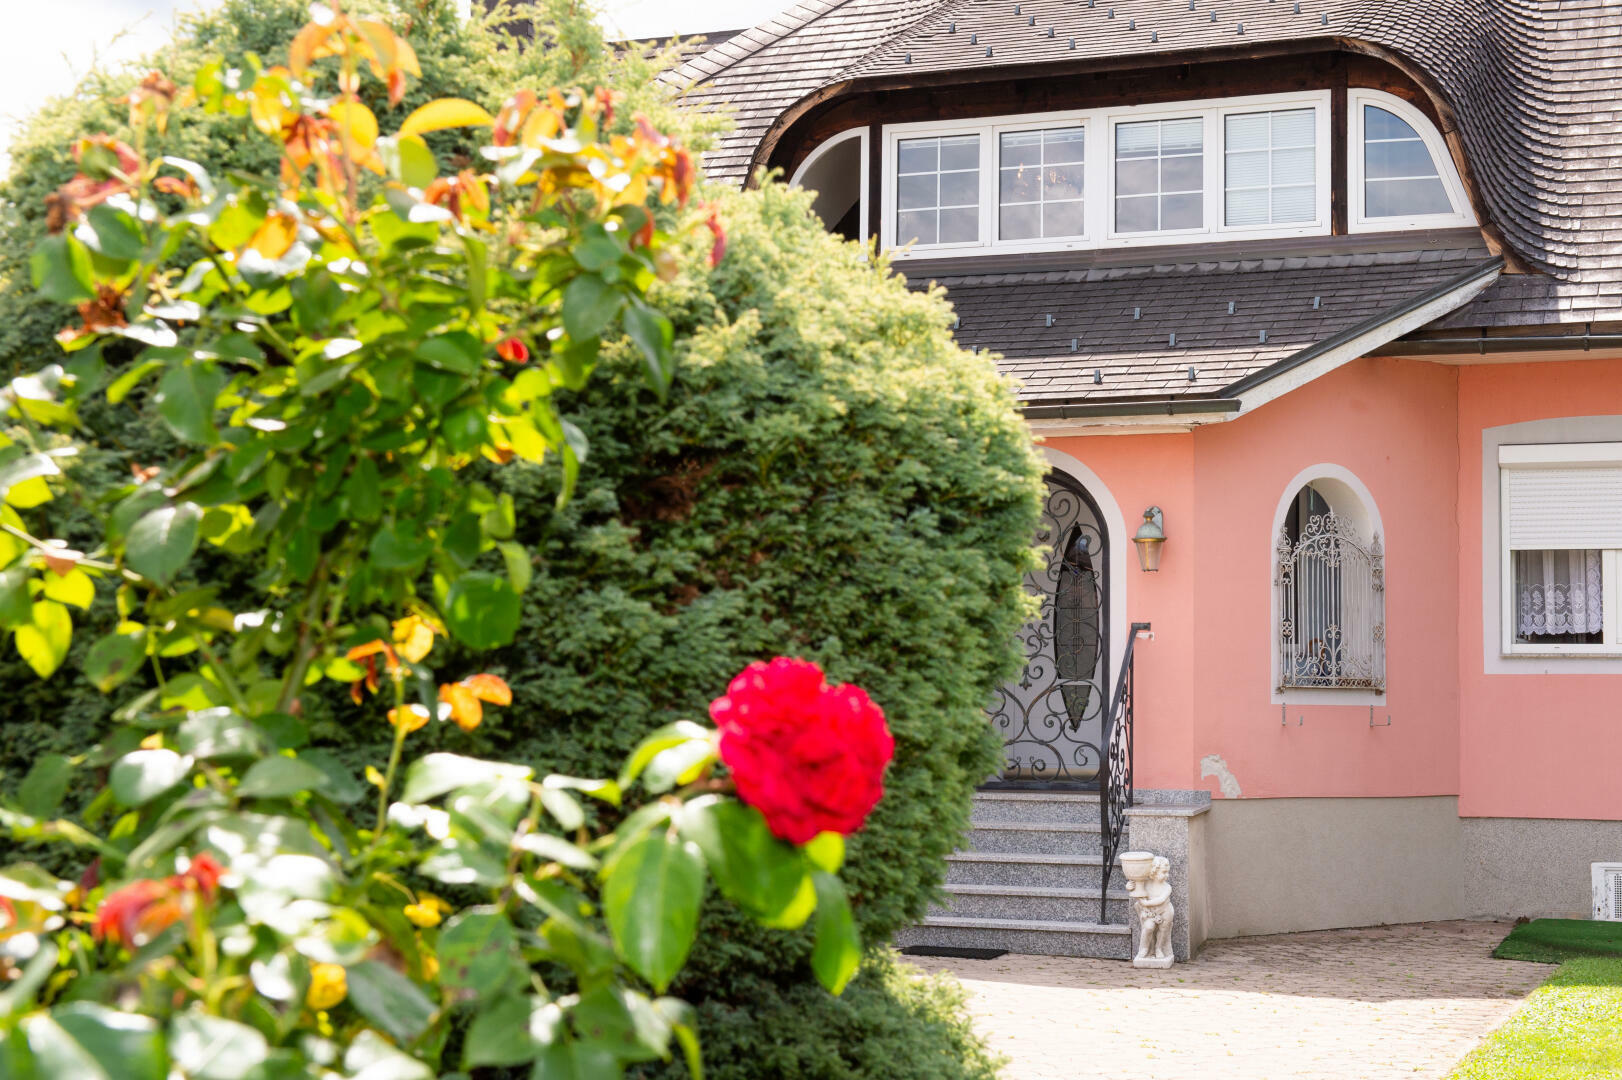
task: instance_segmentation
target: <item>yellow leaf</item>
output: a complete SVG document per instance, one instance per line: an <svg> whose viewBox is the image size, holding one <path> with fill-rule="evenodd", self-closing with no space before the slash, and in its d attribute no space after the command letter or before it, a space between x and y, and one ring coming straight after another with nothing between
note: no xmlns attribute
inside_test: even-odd
<svg viewBox="0 0 1622 1080"><path fill-rule="evenodd" d="M20 509L29 509L43 504L52 500L52 494L44 477L34 476L12 485L6 493L4 501L11 506Z"/></svg>
<svg viewBox="0 0 1622 1080"><path fill-rule="evenodd" d="M368 107L357 101L338 101L327 108L328 115L348 137L356 150L369 151L375 147L378 135L378 123L376 117Z"/></svg>
<svg viewBox="0 0 1622 1080"><path fill-rule="evenodd" d="M418 108L405 120L397 134L403 136L461 126L493 125L494 119L488 112L474 102L458 98L441 98L430 102Z"/></svg>
<svg viewBox="0 0 1622 1080"><path fill-rule="evenodd" d="M278 211L268 215L246 245L270 260L277 260L289 250L297 237L298 225L292 216Z"/></svg>
<svg viewBox="0 0 1622 1080"><path fill-rule="evenodd" d="M82 609L88 609L94 599L94 585L88 574L76 567L64 576L49 573L43 576L45 597L76 606Z"/></svg>

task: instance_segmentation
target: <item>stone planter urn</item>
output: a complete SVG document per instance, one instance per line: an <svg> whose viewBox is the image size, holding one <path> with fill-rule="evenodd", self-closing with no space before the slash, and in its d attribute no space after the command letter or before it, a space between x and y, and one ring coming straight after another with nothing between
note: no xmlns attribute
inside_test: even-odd
<svg viewBox="0 0 1622 1080"><path fill-rule="evenodd" d="M1139 946L1132 962L1135 967L1152 968L1169 968L1174 962L1172 939L1174 908L1171 902L1172 889L1169 880L1169 860L1151 853L1134 851L1120 854L1119 861L1127 880L1127 890L1134 903L1139 929Z"/></svg>

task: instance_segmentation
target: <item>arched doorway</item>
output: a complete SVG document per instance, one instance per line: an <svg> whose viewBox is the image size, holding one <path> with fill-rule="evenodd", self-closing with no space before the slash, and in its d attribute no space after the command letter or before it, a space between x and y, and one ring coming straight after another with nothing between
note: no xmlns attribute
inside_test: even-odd
<svg viewBox="0 0 1622 1080"><path fill-rule="evenodd" d="M1000 686L990 710L992 724L1004 741L1004 764L997 782L1007 785L1080 785L1094 781L1100 765L1109 700L1109 537L1096 502L1075 479L1056 469L1048 475L1041 522L1035 543L1045 548L1045 565L1026 576L1025 587L1042 601L1038 616L1018 632L1026 663L1019 677Z"/></svg>

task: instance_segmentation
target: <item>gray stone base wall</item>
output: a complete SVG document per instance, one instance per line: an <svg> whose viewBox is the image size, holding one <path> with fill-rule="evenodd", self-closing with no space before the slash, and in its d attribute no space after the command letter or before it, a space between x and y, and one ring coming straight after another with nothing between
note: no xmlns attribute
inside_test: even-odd
<svg viewBox="0 0 1622 1080"><path fill-rule="evenodd" d="M1590 862L1622 860L1622 822L1459 818L1455 796L1417 798L1217 799L1204 824L1211 938L1462 918L1588 917Z"/></svg>

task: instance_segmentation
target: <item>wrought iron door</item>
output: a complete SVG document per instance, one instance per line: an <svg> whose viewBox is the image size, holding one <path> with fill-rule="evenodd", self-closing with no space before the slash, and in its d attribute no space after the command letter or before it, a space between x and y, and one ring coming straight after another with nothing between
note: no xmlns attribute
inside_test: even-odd
<svg viewBox="0 0 1622 1080"><path fill-rule="evenodd" d="M1040 613L1018 633L1026 659L1020 678L1000 686L990 711L993 726L1003 738L1005 762L1000 778L1003 783L1078 784L1095 780L1102 758L1108 707L1108 539L1096 507L1081 485L1060 472L1049 474L1041 523L1035 543L1045 549L1045 566L1026 576L1025 588L1041 599Z"/></svg>

